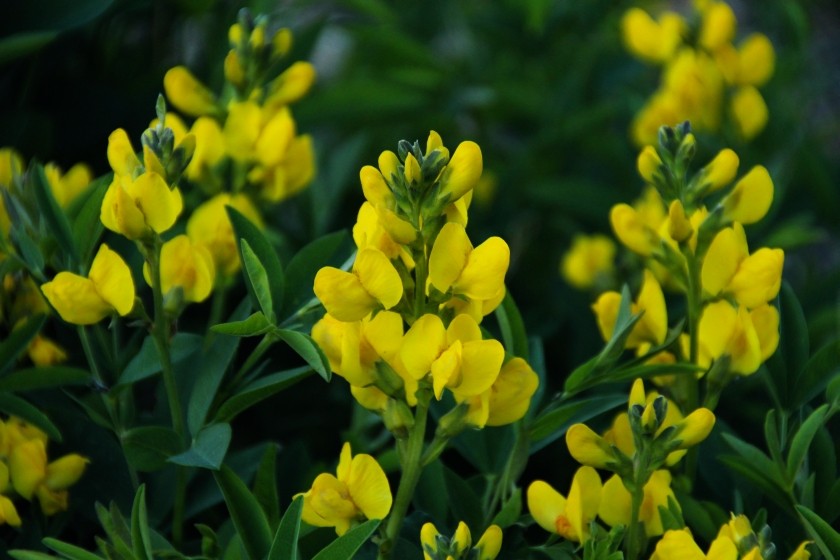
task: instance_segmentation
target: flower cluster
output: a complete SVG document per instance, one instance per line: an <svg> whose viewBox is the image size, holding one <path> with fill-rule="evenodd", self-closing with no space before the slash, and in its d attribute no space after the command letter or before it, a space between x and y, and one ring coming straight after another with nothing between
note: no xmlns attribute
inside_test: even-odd
<svg viewBox="0 0 840 560"><path fill-rule="evenodd" d="M734 46L737 18L728 3L718 0L695 0L695 17L688 18L671 11L662 12L656 19L640 8L630 8L622 18L622 34L627 50L642 61L663 66L660 86L637 115L632 125L632 138L640 146L655 142L657 131L661 123L674 123L689 119L698 130L716 131L721 127L726 115L740 137L750 140L763 130L768 119L768 108L758 89L770 79L774 72L775 54L771 41L762 33L753 33ZM688 21L699 21L699 28L693 29Z"/></svg>
<svg viewBox="0 0 840 560"><path fill-rule="evenodd" d="M5 420L0 420L0 524L6 523L13 526L20 526L22 522L11 496L18 496L28 501L37 498L42 512L46 515L53 515L68 508L68 488L75 484L84 473L88 460L77 454L69 454L48 463L47 447L48 439L46 434L36 427L16 417L11 417Z"/></svg>
<svg viewBox="0 0 840 560"><path fill-rule="evenodd" d="M421 534L420 538L425 560L494 560L500 552L502 541L502 529L496 525L490 525L476 544L472 546L472 538L468 525L461 521L452 537L448 538L441 535L433 523L425 523L421 529Z"/></svg>

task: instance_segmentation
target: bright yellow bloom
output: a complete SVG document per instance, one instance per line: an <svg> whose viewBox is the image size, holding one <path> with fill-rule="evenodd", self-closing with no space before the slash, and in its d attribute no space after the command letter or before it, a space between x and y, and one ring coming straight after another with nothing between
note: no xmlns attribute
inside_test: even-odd
<svg viewBox="0 0 840 560"><path fill-rule="evenodd" d="M368 247L372 247L381 251L390 259L402 258L405 263L414 266L410 254L401 241L396 240L386 227L380 215L371 203L366 201L361 206L358 213L356 223L353 228L353 238L358 250L362 250ZM407 222L403 222L408 226L416 237L416 232ZM392 223L391 230L397 229L398 234L403 228L394 228Z"/></svg>
<svg viewBox="0 0 840 560"><path fill-rule="evenodd" d="M202 204L194 210L187 223L186 229L187 234L194 243L206 246L213 258L217 272L226 277L230 277L238 271L241 264L233 229L225 207L230 206L239 212L260 229L264 227L262 219L258 211L247 196L240 194L220 193Z"/></svg>
<svg viewBox="0 0 840 560"><path fill-rule="evenodd" d="M375 248L369 247L359 252L354 263L352 272L346 272L333 267L325 267L319 270L314 281L314 292L329 314L341 321L358 321L377 308L391 309L399 303L403 294L402 280L391 262L385 254Z"/></svg>
<svg viewBox="0 0 840 560"><path fill-rule="evenodd" d="M442 173L440 179L440 197L448 196L449 203L459 199L474 188L480 179L483 168L483 162L480 148L474 141L464 141L458 146Z"/></svg>
<svg viewBox="0 0 840 560"><path fill-rule="evenodd" d="M61 207L65 208L83 192L91 182L93 178L92 172L88 166L84 164L77 164L70 168L65 175L58 166L49 162L43 167L54 197Z"/></svg>
<svg viewBox="0 0 840 560"><path fill-rule="evenodd" d="M726 537L718 537L711 544L708 554L704 554L694 540L688 528L680 530L668 530L658 542L655 551L649 560L670 560L674 559L687 560L738 560L738 550L734 543Z"/></svg>
<svg viewBox="0 0 840 560"><path fill-rule="evenodd" d="M617 204L611 209L610 216L611 225L616 236L620 242L632 251L647 258L659 247L660 241L658 230L667 217L666 208L660 196L654 187L650 186L644 189L641 197L634 202L633 206L625 204Z"/></svg>
<svg viewBox="0 0 840 560"><path fill-rule="evenodd" d="M173 238L162 245L160 255L160 271L162 291L165 297L172 289L181 288L184 301L191 302L200 302L205 300L212 291L216 273L212 254L203 244L194 244L187 235L182 234ZM153 282L150 276L150 266L146 263L143 270L146 281L151 286Z"/></svg>
<svg viewBox="0 0 840 560"><path fill-rule="evenodd" d="M217 109L215 97L204 84L197 80L185 66L176 66L167 71L164 77L164 88L167 97L172 105L182 112L190 116L197 117L212 113Z"/></svg>
<svg viewBox="0 0 840 560"><path fill-rule="evenodd" d="M29 501L34 496L38 497L45 514L50 515L66 508L67 496L66 490L80 479L89 461L85 458L76 454L67 455L48 464L45 441L41 439L31 439L18 444L12 449L9 459L9 468L12 484L16 492Z"/></svg>
<svg viewBox="0 0 840 560"><path fill-rule="evenodd" d="M183 204L180 192L177 187L170 189L160 174L146 171L134 179L128 175L115 175L103 199L101 210L101 221L105 227L130 239L135 240L147 237L153 233L163 233L172 227L183 209Z"/></svg>
<svg viewBox="0 0 840 560"><path fill-rule="evenodd" d="M653 146L648 145L644 147L637 158L637 169L640 175L646 182L651 183L653 182L653 176L662 164L661 159Z"/></svg>
<svg viewBox="0 0 840 560"><path fill-rule="evenodd" d="M322 527L335 527L337 535L342 535L357 522L366 519L382 519L388 515L392 504L392 495L387 478L381 467L372 456L365 454L351 455L350 443L345 443L342 449L340 459L335 476L327 473L320 474L315 480L310 490L303 494L303 504L302 519L311 525Z"/></svg>
<svg viewBox="0 0 840 560"><path fill-rule="evenodd" d="M662 523L659 511L660 506L668 508L668 498L675 499L673 492L670 487L671 475L668 470L659 470L652 473L650 478L644 487L644 495L638 518L644 524L646 536L662 535L663 531ZM631 519L631 494L625 487L620 477L616 474L604 483L598 516L608 525L612 527L619 525L627 526Z"/></svg>
<svg viewBox="0 0 840 560"><path fill-rule="evenodd" d="M752 86L743 86L737 90L731 99L730 107L733 120L739 133L746 141L755 137L764 129L769 118L769 111L763 98L757 89Z"/></svg>
<svg viewBox="0 0 840 560"><path fill-rule="evenodd" d="M763 248L749 255L745 231L739 222L735 222L732 227L721 230L715 237L710 245L703 262L701 276L703 290L713 298L723 294L731 294L740 304L750 308L756 308L775 298L779 291L784 260L784 252L780 249Z"/></svg>
<svg viewBox="0 0 840 560"><path fill-rule="evenodd" d="M434 524L428 522L423 525L420 532L420 538L425 560L437 560L441 559L464 560L470 559L481 560L495 560L501 548L502 530L496 525L489 526L476 545L472 547L472 539L470 531L467 525L461 520L452 538L448 539L440 534Z"/></svg>
<svg viewBox="0 0 840 560"><path fill-rule="evenodd" d="M443 226L434 243L429 259L429 276L432 286L446 294L450 289L454 295L462 295L471 300L490 300L498 297L504 290L504 278L509 265L510 251L504 240L498 237L491 237L474 249L462 225L450 222Z"/></svg>
<svg viewBox="0 0 840 560"><path fill-rule="evenodd" d="M698 331L699 337L699 364L707 368L712 361L727 356L730 361L729 368L731 372L743 375L748 375L755 372L763 361L767 359L775 350L778 344L779 314L773 306L764 305L749 312L743 305L736 308L726 301L719 301L706 305L700 319Z"/></svg>
<svg viewBox="0 0 840 560"><path fill-rule="evenodd" d="M809 560L811 557L811 553L806 549L809 545L813 544L813 541L803 541L791 555L787 560Z"/></svg>
<svg viewBox="0 0 840 560"><path fill-rule="evenodd" d="M206 174L208 170L221 161L225 154L225 145L222 130L216 120L210 117L201 116L193 124L189 132L195 136L195 151L185 171L188 178L192 180L199 180ZM167 125L174 129L171 117L167 115ZM179 137L176 133L176 142Z"/></svg>
<svg viewBox="0 0 840 560"><path fill-rule="evenodd" d="M608 275L613 269L613 264L616 248L615 243L608 237L601 235L586 236L582 235L576 235L569 250L563 257L561 264L561 272L566 280L575 287L579 289L586 289L592 287L600 276Z"/></svg>
<svg viewBox="0 0 840 560"><path fill-rule="evenodd" d="M661 63L671 59L682 40L682 35L687 27L681 16L673 12L665 12L659 17L659 21L655 21L648 13L639 8L631 8L623 15L621 23L623 41L628 51L632 54L643 60L654 63Z"/></svg>
<svg viewBox="0 0 840 560"><path fill-rule="evenodd" d="M316 76L316 72L314 66L308 62L299 61L294 63L285 70L269 84L269 92L266 101L266 106L279 106L291 104L303 97L311 88L314 83Z"/></svg>
<svg viewBox="0 0 840 560"><path fill-rule="evenodd" d="M603 502L601 478L592 467L584 466L578 469L573 478L568 498L564 497L548 484L542 481L535 481L528 487L527 494L528 507L535 521L545 530L557 534L570 541L577 542L586 542L590 536L589 526L596 516Z"/></svg>
<svg viewBox="0 0 840 560"><path fill-rule="evenodd" d="M524 359L516 357L504 364L495 381L489 390L488 415L485 425L498 426L509 424L522 418L526 413L530 405L532 397L539 385L539 377Z"/></svg>
<svg viewBox="0 0 840 560"><path fill-rule="evenodd" d="M774 188L772 180L766 168L760 165L754 167L742 178L738 182L733 189L723 201L724 219L744 224L751 224L759 221L765 216L773 201Z"/></svg>
<svg viewBox="0 0 840 560"><path fill-rule="evenodd" d="M734 13L729 5L724 2L714 2L703 13L702 23L699 42L706 50L713 51L731 42L735 34L736 20Z"/></svg>
<svg viewBox="0 0 840 560"><path fill-rule="evenodd" d="M636 449L630 424L628 412L621 412L615 418L610 428L603 436L604 440L610 444L615 445L622 453L631 458L635 455ZM665 419L654 435L658 435L667 428L676 425L684 419L675 402L668 399ZM685 455L685 451L680 450L669 453L665 464L671 466L675 464ZM655 391L649 391L645 397L644 392L641 406L652 408L652 402L660 395Z"/></svg>
<svg viewBox="0 0 840 560"><path fill-rule="evenodd" d="M706 165L700 172L702 178L701 183L705 185L704 192L709 193L717 191L730 183L736 176L739 164L739 158L733 150L727 148L720 151L711 162Z"/></svg>
<svg viewBox="0 0 840 560"><path fill-rule="evenodd" d="M135 288L129 267L117 253L111 250L106 244L102 244L93 261L87 278L68 272L61 272L50 282L43 284L41 288L46 298L64 320L70 323L81 325L96 323L114 312L124 317L134 308Z"/></svg>
<svg viewBox="0 0 840 560"><path fill-rule="evenodd" d="M596 433L586 425L580 423L572 426L566 431L566 443L571 456L580 464L602 469L607 469L616 464L616 459L613 453L610 443Z"/></svg>
<svg viewBox="0 0 840 560"><path fill-rule="evenodd" d="M645 270L642 286L637 299L631 306L631 312L635 314L643 313L641 317L634 326L626 342L626 348L635 348L644 343L659 344L663 342L667 334L667 310L662 289L652 272ZM596 301L592 308L596 316L601 334L606 341L612 337L615 328L621 296L618 292L605 292Z"/></svg>

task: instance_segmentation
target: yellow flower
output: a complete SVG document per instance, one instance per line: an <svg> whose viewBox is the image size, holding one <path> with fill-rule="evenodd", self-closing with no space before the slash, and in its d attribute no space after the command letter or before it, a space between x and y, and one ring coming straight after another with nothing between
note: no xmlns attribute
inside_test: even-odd
<svg viewBox="0 0 840 560"><path fill-rule="evenodd" d="M535 481L528 487L527 494L528 507L535 521L545 530L557 534L570 541L577 542L586 542L590 536L589 526L596 516L602 503L602 485L600 477L594 469L585 465L578 469L573 479L567 499L544 481Z"/></svg>
<svg viewBox="0 0 840 560"><path fill-rule="evenodd" d="M381 251L390 259L400 258L405 262L413 267L413 261L408 250L404 247L403 242L399 241L390 233L380 215L371 203L366 201L361 206L358 213L356 223L353 228L353 238L358 250L362 250L368 247L372 247ZM412 233L416 236L416 231L406 222L402 222L409 226ZM403 229L399 228L398 234Z"/></svg>
<svg viewBox="0 0 840 560"><path fill-rule="evenodd" d="M599 277L608 275L613 269L613 264L616 248L614 242L608 237L601 235L586 236L582 235L576 235L569 250L563 257L561 264L561 271L565 279L577 289L586 289L592 287Z"/></svg>
<svg viewBox="0 0 840 560"><path fill-rule="evenodd" d="M9 468L12 485L17 493L27 500L31 500L33 496L37 496L46 514L50 515L61 509L66 509L66 490L80 479L89 460L77 454L66 455L48 464L46 450L46 442L42 439L32 439L17 444L11 451L9 459ZM56 509L56 505L63 506Z"/></svg>
<svg viewBox="0 0 840 560"><path fill-rule="evenodd" d="M658 155L654 146L649 145L644 147L637 158L637 169L641 177L648 183L652 183L654 175L662 164L661 158Z"/></svg>
<svg viewBox="0 0 840 560"><path fill-rule="evenodd" d="M43 335L37 334L30 343L27 350L30 360L37 366L41 367L55 365L63 362L67 360L67 355L64 349L56 343Z"/></svg>
<svg viewBox="0 0 840 560"><path fill-rule="evenodd" d="M201 82L197 80L185 66L176 66L167 71L164 77L164 88L167 97L172 105L185 114L196 117L212 113L216 110L216 98Z"/></svg>
<svg viewBox="0 0 840 560"><path fill-rule="evenodd" d="M707 368L712 361L725 357L730 358L729 369L733 373L748 375L755 372L763 361L767 359L775 350L778 343L779 316L777 310L772 306L764 305L749 312L743 305L736 308L726 301L719 301L706 305L700 319L698 330L699 344L699 364Z"/></svg>
<svg viewBox="0 0 840 560"><path fill-rule="evenodd" d="M715 2L706 9L702 15L702 22L699 41L702 46L709 51L713 51L723 46L731 41L735 34L736 20L734 13L729 5L724 2Z"/></svg>
<svg viewBox="0 0 840 560"><path fill-rule="evenodd" d="M769 111L763 98L757 89L752 86L743 86L738 89L731 98L730 107L733 120L741 136L746 140L752 139L764 129L769 118Z"/></svg>
<svg viewBox="0 0 840 560"><path fill-rule="evenodd" d="M402 280L391 262L385 254L375 248L369 247L359 252L354 263L352 272L346 272L333 267L322 267L316 275L313 288L316 295L323 304L329 314L341 321L358 321L377 308L391 309L399 303L403 294Z"/></svg>
<svg viewBox="0 0 840 560"><path fill-rule="evenodd" d="M217 164L225 156L225 145L222 130L216 120L210 117L201 116L193 124L189 132L195 136L195 151L185 171L188 178L192 180L199 180L206 174L208 170ZM167 125L174 129L171 117L167 116ZM176 142L179 137L176 133Z"/></svg>
<svg viewBox="0 0 840 560"><path fill-rule="evenodd" d="M495 381L489 390L488 415L485 425L498 426L509 424L522 418L529 408L531 399L539 384L539 377L524 359L516 357L504 364Z"/></svg>
<svg viewBox="0 0 840 560"><path fill-rule="evenodd" d="M361 168L359 176L365 198L377 214L378 224L385 230L395 243L406 244L413 242L417 234L415 228L408 222L398 216L395 211L396 203L394 196L387 184L384 175L374 167L369 165ZM413 161L417 165L416 160L410 160L406 160L406 173L408 173L409 161ZM392 163L388 157L385 163L386 168ZM390 172L396 173L396 168Z"/></svg>
<svg viewBox="0 0 840 560"><path fill-rule="evenodd" d="M572 457L581 464L597 468L608 469L617 463L610 443L596 433L590 428L584 424L579 423L570 427L566 433L566 443Z"/></svg>
<svg viewBox="0 0 840 560"><path fill-rule="evenodd" d="M784 260L784 252L780 249L761 248L753 254L749 254L745 232L740 223L736 222L732 227L721 230L712 241L704 259L701 271L702 289L714 298L722 294L731 294L740 304L750 308L756 308L775 298L779 291Z"/></svg>
<svg viewBox="0 0 840 560"><path fill-rule="evenodd" d="M490 525L475 546L471 548L472 540L470 531L467 525L461 520L451 540L440 534L434 524L428 522L423 525L420 532L420 538L425 560L434 560L444 558L456 560L465 560L469 559L482 560L495 560L501 548L502 536L502 530L496 525Z"/></svg>
<svg viewBox="0 0 840 560"><path fill-rule="evenodd" d="M55 164L49 163L44 166L44 171L54 196L60 207L65 208L84 191L91 182L93 178L92 172L88 166L84 164L77 164L70 168L66 174L62 174L61 169Z"/></svg>
<svg viewBox="0 0 840 560"><path fill-rule="evenodd" d="M303 97L311 89L316 77L316 72L314 66L307 62L299 61L294 63L269 84L269 92L266 101L266 105L273 106L279 106L291 104Z"/></svg>
<svg viewBox="0 0 840 560"><path fill-rule="evenodd" d="M668 498L675 499L673 492L670 487L671 475L668 470L658 470L653 473L644 487L644 495L638 518L644 524L646 536L662 535L663 531L662 523L659 512L659 506L668 508ZM620 477L616 474L604 483L598 516L608 525L612 527L619 525L627 526L631 519L631 494L625 487Z"/></svg>
<svg viewBox="0 0 840 560"><path fill-rule="evenodd" d="M451 289L453 295L461 295L471 300L490 300L498 297L504 290L504 278L509 265L510 251L504 240L498 237L491 237L474 249L462 225L450 222L443 226L434 243L429 259L429 277L432 285L441 292L446 293Z"/></svg>
<svg viewBox="0 0 840 560"><path fill-rule="evenodd" d="M440 179L440 197L448 197L448 202L453 202L459 199L474 188L480 179L483 168L483 162L480 147L473 141L464 141L458 146L442 173Z"/></svg>
<svg viewBox="0 0 840 560"><path fill-rule="evenodd" d="M655 550L650 560L669 560L677 558L681 560L738 560L738 550L734 543L726 537L718 537L711 544L708 554L704 554L694 540L688 528L680 530L668 530L658 542Z"/></svg>
<svg viewBox="0 0 840 560"><path fill-rule="evenodd" d="M660 237L657 232L667 216L665 205L655 188L650 186L645 188L640 198L635 201L633 206L625 204L617 204L611 209L610 216L611 225L616 236L620 242L632 251L647 258L659 247Z"/></svg>
<svg viewBox="0 0 840 560"><path fill-rule="evenodd" d="M701 182L705 187L703 193L709 193L714 192L729 184L736 176L739 164L739 158L733 150L727 148L720 151L711 162L706 165L700 172Z"/></svg>
<svg viewBox="0 0 840 560"><path fill-rule="evenodd" d="M158 173L146 171L134 179L129 175L115 175L103 199L101 210L101 221L105 227L130 239L135 240L147 237L153 233L163 233L172 227L183 209L183 203L178 187L171 189Z"/></svg>
<svg viewBox="0 0 840 560"><path fill-rule="evenodd" d="M50 282L43 284L41 288L46 298L64 320L70 323L81 325L94 324L114 312L122 316L127 315L134 307L135 289L130 269L120 256L106 245L102 243L93 261L87 278L68 272L61 272Z"/></svg>
<svg viewBox="0 0 840 560"><path fill-rule="evenodd" d="M681 36L685 31L686 26L684 21L678 14L669 11L662 14L657 22L649 14L640 8L630 8L622 17L621 25L622 31L622 36L625 46L630 53L648 62L659 63L665 62L672 57L682 40Z"/></svg>
<svg viewBox="0 0 840 560"><path fill-rule="evenodd" d="M340 459L335 476L327 473L320 474L315 480L310 490L303 494L303 504L302 519L311 525L322 527L335 527L337 535L343 535L355 523L363 519L382 519L389 514L392 503L392 495L387 478L381 467L374 458L366 454L351 455L350 443L345 443L342 449Z"/></svg>
<svg viewBox="0 0 840 560"><path fill-rule="evenodd" d="M194 210L187 223L186 229L187 234L194 243L206 246L213 258L216 270L221 276L230 277L239 270L241 264L233 229L225 207L230 206L239 212L260 229L264 227L262 219L258 211L247 196L240 194L220 193L202 204Z"/></svg>
<svg viewBox="0 0 840 560"><path fill-rule="evenodd" d="M9 470L5 462L0 461L0 525L7 524L16 527L21 526L21 520L17 511L11 499L2 494L8 491L10 484Z"/></svg>
<svg viewBox="0 0 840 560"><path fill-rule="evenodd" d="M813 541L803 541L791 555L788 560L809 560L811 556L810 552L806 549L809 545L813 544Z"/></svg>
<svg viewBox="0 0 840 560"><path fill-rule="evenodd" d="M631 313L636 314L642 313L641 317L634 326L626 342L626 348L634 348L646 343L659 344L663 342L667 334L667 310L662 289L652 272L645 270L642 286L636 301L631 304ZM610 340L613 334L620 304L621 296L618 292L604 292L592 306L597 319L600 332L605 340Z"/></svg>
<svg viewBox="0 0 840 560"><path fill-rule="evenodd" d="M184 301L191 302L200 302L205 300L212 291L215 278L215 267L212 255L203 244L194 244L187 235L182 234L173 238L162 245L160 255L160 271L162 291L165 297L172 289L181 288ZM145 263L143 273L147 283L151 286L153 282L150 276L149 263Z"/></svg>
<svg viewBox="0 0 840 560"><path fill-rule="evenodd" d="M772 180L766 168L760 165L754 167L740 180L722 202L724 210L724 218L730 221L739 222L743 224L751 224L759 221L765 216L773 201L774 188Z"/></svg>

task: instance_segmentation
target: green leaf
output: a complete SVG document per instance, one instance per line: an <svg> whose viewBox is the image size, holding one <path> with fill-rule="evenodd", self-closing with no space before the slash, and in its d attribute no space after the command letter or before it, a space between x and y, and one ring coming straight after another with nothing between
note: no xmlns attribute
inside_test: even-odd
<svg viewBox="0 0 840 560"><path fill-rule="evenodd" d="M131 528L132 546L135 559L141 559L152 560L153 557L152 552L145 498L145 485L141 485L138 489L133 503L131 521Z"/></svg>
<svg viewBox="0 0 840 560"><path fill-rule="evenodd" d="M319 346L309 335L296 331L285 329L274 329L273 334L285 342L300 356L305 360L310 367L322 377L325 381L329 382L332 374L329 361Z"/></svg>
<svg viewBox="0 0 840 560"><path fill-rule="evenodd" d="M826 392L826 399L829 404L835 403L840 404L840 374L835 374L831 379L827 385Z"/></svg>
<svg viewBox="0 0 840 560"><path fill-rule="evenodd" d="M63 542L57 539L51 537L47 537L42 541L45 546L61 555L63 557L72 560L101 560L101 557L95 554L89 552L81 548L68 543Z"/></svg>
<svg viewBox="0 0 840 560"><path fill-rule="evenodd" d="M30 342L40 330L46 320L46 316L42 314L37 314L29 317L16 328L12 330L0 345L0 371L4 371L14 366L17 358L20 354L28 348Z"/></svg>
<svg viewBox="0 0 840 560"><path fill-rule="evenodd" d="M791 502L786 490L786 482L782 479L783 475L769 457L759 449L729 433L723 433L722 436L726 443L735 451L737 455L723 455L719 459L764 491L769 497L782 507L790 508Z"/></svg>
<svg viewBox="0 0 840 560"><path fill-rule="evenodd" d="M171 429L163 426L142 426L127 430L121 437L122 446L128 463L138 471L147 472L158 470L166 466L167 459L171 456L181 452L182 448L181 438Z"/></svg>
<svg viewBox="0 0 840 560"><path fill-rule="evenodd" d="M262 311L270 321L274 321L278 315L283 301L285 280L282 266L279 258L274 248L262 232L244 216L232 207L227 207L228 214L234 229L237 239L241 240L238 244L249 291L259 303ZM260 269L264 270L265 277L260 273ZM246 258L246 252L249 256L250 262ZM255 274L256 278L251 275Z"/></svg>
<svg viewBox="0 0 840 560"><path fill-rule="evenodd" d="M271 548L272 538L268 522L257 500L238 476L228 467L223 465L220 470L213 472L214 477L221 490L233 523L249 557L255 559L264 558ZM352 556L345 556L341 558L349 558Z"/></svg>
<svg viewBox="0 0 840 560"><path fill-rule="evenodd" d="M261 311L257 311L244 320L218 324L211 326L211 331L219 334L223 334L233 336L247 337L261 335L269 332L272 328L272 324Z"/></svg>
<svg viewBox="0 0 840 560"><path fill-rule="evenodd" d="M279 497L277 487L276 460L278 449L277 444L269 443L263 455L256 473L253 489L255 496L265 512L270 527L276 527L280 517L279 502Z"/></svg>
<svg viewBox="0 0 840 560"><path fill-rule="evenodd" d="M9 550L8 555L16 560L55 560L54 556L39 552L30 551L26 550Z"/></svg>
<svg viewBox="0 0 840 560"><path fill-rule="evenodd" d="M52 439L58 442L62 442L62 436L56 427L45 414L28 402L21 398L13 394L6 392L0 392L0 411L10 415L17 416L41 429Z"/></svg>
<svg viewBox="0 0 840 560"><path fill-rule="evenodd" d="M564 402L538 415L531 426L530 436L532 441L531 450L532 454L541 449L563 435L571 425L589 420L626 402L628 395L621 393L598 395L576 400Z"/></svg>
<svg viewBox="0 0 840 560"><path fill-rule="evenodd" d="M271 549L268 555L268 560L297 560L297 543L300 527L303 504L303 500L302 496L298 496L292 502L284 514L275 534Z"/></svg>
<svg viewBox="0 0 840 560"><path fill-rule="evenodd" d="M492 524L495 524L504 529L516 523L522 511L522 493L521 488L517 488L514 492L504 504L500 510L492 520Z"/></svg>
<svg viewBox="0 0 840 560"><path fill-rule="evenodd" d="M289 262L286 273L287 289L279 317L287 317L299 309L314 297L313 288L314 278L317 272L324 266L341 264L342 257L339 250L348 238L346 231L340 231L318 238L302 248Z"/></svg>
<svg viewBox="0 0 840 560"><path fill-rule="evenodd" d="M84 385L91 381L91 375L87 370L65 366L51 366L47 367L35 367L18 370L0 378L0 391L21 392L73 385Z"/></svg>
<svg viewBox="0 0 840 560"><path fill-rule="evenodd" d="M34 31L13 34L0 39L0 66L17 58L23 57L42 48L54 40L59 34L55 31Z"/></svg>
<svg viewBox="0 0 840 560"><path fill-rule="evenodd" d="M74 265L80 262L79 255L67 217L53 196L51 187L45 174L43 166L35 163L30 169L33 190L41 213L49 228L64 253L71 258Z"/></svg>
<svg viewBox="0 0 840 560"><path fill-rule="evenodd" d="M202 373L201 382L194 384L187 406L187 422L191 434L195 435L201 430L215 400L217 392L227 370L233 359L241 339L236 337L224 337L219 340L215 340L205 347L200 357L199 369ZM230 322L236 322L245 318L250 311L250 300L246 297L234 311L230 318Z"/></svg>
<svg viewBox="0 0 840 560"><path fill-rule="evenodd" d="M192 445L187 451L169 458L169 462L184 466L218 470L224 458L230 443L232 432L230 425L226 423L219 423L204 427L193 440Z"/></svg>
<svg viewBox="0 0 840 560"><path fill-rule="evenodd" d="M785 391L791 389L795 383L795 377L802 371L810 355L808 327L804 313L795 293L787 281L783 281L779 295L780 329L780 348L776 351L781 351L787 370L789 382L788 386L781 388Z"/></svg>
<svg viewBox="0 0 840 560"><path fill-rule="evenodd" d="M73 223L73 236L75 244L78 248L82 264L90 261L95 247L104 229L101 220L101 210L102 202L109 186L112 176L109 174L96 180L89 189L89 193Z"/></svg>
<svg viewBox="0 0 840 560"><path fill-rule="evenodd" d="M381 521L373 519L361 524L355 527L340 537L335 540L317 554L312 560L346 560L354 557L355 554L370 537L378 527Z"/></svg>
<svg viewBox="0 0 840 560"><path fill-rule="evenodd" d="M159 356L152 336L147 336L138 352L125 368L119 378L118 385L125 385L132 384L162 372ZM200 335L182 332L174 335L171 341L170 353L173 365L181 362L190 357L201 347L203 340Z"/></svg>
<svg viewBox="0 0 840 560"><path fill-rule="evenodd" d="M787 462L787 479L791 487L797 473L802 464L814 437L827 418L827 413L829 408L829 404L824 404L812 412L810 416L803 422L793 437L791 441Z"/></svg>
<svg viewBox="0 0 840 560"><path fill-rule="evenodd" d="M16 229L13 227L10 232L9 237L26 267L35 278L41 280L45 279L43 270L45 265L44 258L39 247L36 243L24 229Z"/></svg>
<svg viewBox="0 0 840 560"><path fill-rule="evenodd" d="M818 350L806 363L792 390L794 397L792 405L796 408L809 401L817 395L840 369L840 339L835 339Z"/></svg>
<svg viewBox="0 0 840 560"><path fill-rule="evenodd" d="M527 334L521 315L509 291L508 290L501 304L496 308L495 313L501 332L504 345L508 353L526 359L529 357L528 341Z"/></svg>
<svg viewBox="0 0 840 560"><path fill-rule="evenodd" d="M796 509L800 516L802 523L806 530L813 539L827 560L840 560L840 534L829 524L813 511L801 505L797 505Z"/></svg>
<svg viewBox="0 0 840 560"><path fill-rule="evenodd" d="M781 448L781 442L778 430L777 417L777 411L774 409L770 409L765 418L764 430L765 438L770 455L776 465L784 465L784 461L782 457Z"/></svg>
<svg viewBox="0 0 840 560"><path fill-rule="evenodd" d="M264 315L268 317L271 322L276 318L273 308L271 289L269 282L269 278L266 270L248 243L246 239L240 240L240 248L242 259L247 281L259 307Z"/></svg>
<svg viewBox="0 0 840 560"><path fill-rule="evenodd" d="M311 374L311 368L304 366L265 376L251 383L232 396L223 403L216 414L215 420L221 422L230 422L240 413L261 401L296 383Z"/></svg>

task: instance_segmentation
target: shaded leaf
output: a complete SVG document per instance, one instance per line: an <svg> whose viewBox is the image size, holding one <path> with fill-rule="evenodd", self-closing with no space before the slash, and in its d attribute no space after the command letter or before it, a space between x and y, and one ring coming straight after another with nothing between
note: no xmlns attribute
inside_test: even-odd
<svg viewBox="0 0 840 560"><path fill-rule="evenodd" d="M182 450L181 438L172 429L161 426L141 426L126 431L121 437L122 446L127 460L137 471L148 472L158 470L166 466L167 458L178 453Z"/></svg>
<svg viewBox="0 0 840 560"><path fill-rule="evenodd" d="M283 269L279 258L274 248L262 232L244 216L232 207L227 207L228 214L234 229L237 239L241 240L238 244L249 291L260 304L263 312L269 320L273 321L278 316L284 296L285 280ZM252 284L255 278L251 276L252 272L248 267L254 267L253 256L265 274L265 279L257 272L256 279L257 285ZM251 263L246 258L246 254L250 254Z"/></svg>
<svg viewBox="0 0 840 560"><path fill-rule="evenodd" d="M495 315L500 327L503 342L508 353L526 359L530 356L528 345L527 333L520 312L509 291L505 295L501 304L495 309Z"/></svg>
<svg viewBox="0 0 840 560"><path fill-rule="evenodd" d="M536 417L531 427L530 436L532 440L531 450L532 454L564 435L568 428L574 424L587 421L626 402L627 394L614 394L600 395L564 402L542 413Z"/></svg>
<svg viewBox="0 0 840 560"><path fill-rule="evenodd" d="M0 391L20 392L72 385L84 385L91 381L91 375L87 370L66 366L51 366L47 367L35 367L18 370L0 378Z"/></svg>
<svg viewBox="0 0 840 560"><path fill-rule="evenodd" d="M218 422L229 422L244 410L294 384L311 374L311 368L304 366L265 376L251 383L229 398L220 406L215 418Z"/></svg>
<svg viewBox="0 0 840 560"><path fill-rule="evenodd" d="M230 425L226 423L219 423L206 426L194 437L191 447L187 451L169 458L169 462L184 466L210 469L215 470L219 469L229 446L232 435L232 431Z"/></svg>
<svg viewBox="0 0 840 560"><path fill-rule="evenodd" d="M273 334L285 342L306 361L308 365L326 381L330 381L332 373L329 361L317 343L308 335L300 332L287 329L274 329Z"/></svg>
<svg viewBox="0 0 840 560"><path fill-rule="evenodd" d="M287 509L282 518L275 534L271 549L268 556L268 560L297 560L297 543L301 520L301 515L303 507L303 499L301 495L295 498Z"/></svg>
<svg viewBox="0 0 840 560"><path fill-rule="evenodd" d="M354 557L355 554L374 532L382 520L370 520L353 528L340 537L335 540L317 554L312 560L345 560Z"/></svg>
<svg viewBox="0 0 840 560"><path fill-rule="evenodd" d="M6 392L0 392L0 411L10 415L17 416L41 429L52 439L58 442L62 442L62 436L54 424L50 421L48 417L37 408L23 399L13 394Z"/></svg>
<svg viewBox="0 0 840 560"><path fill-rule="evenodd" d="M233 336L247 337L265 334L272 329L272 324L261 311L257 311L244 320L218 324L211 326L211 331L219 334L223 334Z"/></svg>
<svg viewBox="0 0 840 560"><path fill-rule="evenodd" d="M255 559L265 557L271 549L272 537L267 520L257 500L238 476L228 467L223 465L220 470L212 472L222 493L235 528L249 557Z"/></svg>

